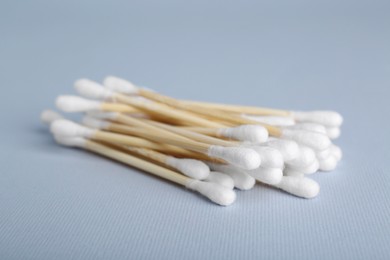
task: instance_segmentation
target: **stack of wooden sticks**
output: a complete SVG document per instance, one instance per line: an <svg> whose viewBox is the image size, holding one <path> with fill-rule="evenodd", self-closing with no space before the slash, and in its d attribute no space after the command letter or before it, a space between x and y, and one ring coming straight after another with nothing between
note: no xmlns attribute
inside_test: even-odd
<svg viewBox="0 0 390 260"><path fill-rule="evenodd" d="M180 100L165 96L148 89L138 87L126 80L110 76L101 84L85 79L75 81L75 88L81 96L59 96L56 101L57 109L66 112L83 112L85 116L80 124L68 120L54 111L47 110L42 113L41 119L50 125L50 129L57 143L67 146L82 148L139 169L198 192L217 204L226 206L232 204L236 197L234 189L249 190L258 182L266 184L303 198L315 198L319 192L319 183L305 176L316 172L333 170L342 156L341 149L331 142L340 135L342 117L335 111L311 111L307 112L209 103Z"/></svg>

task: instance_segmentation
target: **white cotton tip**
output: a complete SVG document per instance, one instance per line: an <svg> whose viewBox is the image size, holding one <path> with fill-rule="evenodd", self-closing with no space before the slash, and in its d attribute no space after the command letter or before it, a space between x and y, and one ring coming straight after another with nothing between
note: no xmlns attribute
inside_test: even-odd
<svg viewBox="0 0 390 260"><path fill-rule="evenodd" d="M63 119L63 116L56 112L51 110L45 110L41 113L40 118L43 123L49 124L56 120L61 119Z"/></svg>
<svg viewBox="0 0 390 260"><path fill-rule="evenodd" d="M110 123L106 121L101 120L87 115L85 116L84 116L81 122L83 125L94 129L106 129L109 127Z"/></svg>
<svg viewBox="0 0 390 260"><path fill-rule="evenodd" d="M238 140L242 141L246 141L256 143L261 143L267 141L268 137L268 132L266 128L258 125L240 125L240 126L229 128L223 128L219 129L218 133L222 136L229 138Z"/></svg>
<svg viewBox="0 0 390 260"><path fill-rule="evenodd" d="M294 125L286 127L286 128L296 130L302 130L315 132L323 134L327 134L326 127L320 124L314 123L299 123Z"/></svg>
<svg viewBox="0 0 390 260"><path fill-rule="evenodd" d="M287 192L296 196L306 198L308 199L316 197L318 195L320 188L319 184L313 180L305 177L287 176L283 176L283 177L280 183L276 185L275 186Z"/></svg>
<svg viewBox="0 0 390 260"><path fill-rule="evenodd" d="M331 154L328 158L324 159L319 161L319 169L322 171L330 171L334 170L337 166L338 161L335 156Z"/></svg>
<svg viewBox="0 0 390 260"><path fill-rule="evenodd" d="M334 139L336 139L340 137L341 133L341 131L339 127L327 127L326 129L326 133L329 138L333 140Z"/></svg>
<svg viewBox="0 0 390 260"><path fill-rule="evenodd" d="M168 157L167 161L166 159L166 164L176 169L185 175L194 179L198 180L202 180L207 178L210 172L210 170L208 166L204 163L200 161L193 159L181 159L173 157Z"/></svg>
<svg viewBox="0 0 390 260"><path fill-rule="evenodd" d="M306 112L298 111L292 111L291 113L295 120L299 122L311 122L321 124L327 126L338 127L342 124L343 120L342 116L338 113L334 111L310 111Z"/></svg>
<svg viewBox="0 0 390 260"><path fill-rule="evenodd" d="M212 170L224 173L228 175L233 179L235 187L241 190L248 190L253 188L255 184L255 179L251 176L244 170L235 167L230 165L224 165L220 164L208 163L210 167Z"/></svg>
<svg viewBox="0 0 390 260"><path fill-rule="evenodd" d="M314 150L308 147L304 146L299 146L300 148L300 152L298 157L290 161L286 162L285 161L286 166L291 166L294 168L302 168L307 167L313 163L316 159L316 156Z"/></svg>
<svg viewBox="0 0 390 260"><path fill-rule="evenodd" d="M65 95L57 97L56 102L56 107L62 111L67 112L83 112L93 110L99 110L101 106L101 103L96 101L89 100L76 96L70 96Z"/></svg>
<svg viewBox="0 0 390 260"><path fill-rule="evenodd" d="M227 188L216 183L200 181L198 180L190 180L186 186L187 188L198 192L208 198L215 203L223 206L227 206L232 204L235 200L236 196L235 192L231 189Z"/></svg>
<svg viewBox="0 0 390 260"><path fill-rule="evenodd" d="M252 170L248 170L247 173L257 180L261 182L266 184L273 185L277 184L281 181L283 174L283 173L282 169L278 168L267 168L260 166L259 168Z"/></svg>
<svg viewBox="0 0 390 260"><path fill-rule="evenodd" d="M328 148L322 151L317 151L317 152L315 151L316 156L317 160L323 160L327 158L331 155L331 147Z"/></svg>
<svg viewBox="0 0 390 260"><path fill-rule="evenodd" d="M260 166L261 162L260 156L257 152L252 149L239 147L227 147L212 145L208 150L208 156L222 159L231 164L240 168L249 170L254 169Z"/></svg>
<svg viewBox="0 0 390 260"><path fill-rule="evenodd" d="M138 87L137 87L132 83L128 81L117 77L112 76L108 76L104 79L103 84L104 86L113 91L126 94L136 94L138 91Z"/></svg>
<svg viewBox="0 0 390 260"><path fill-rule="evenodd" d="M283 175L286 176L290 176L299 177L301 178L305 176L305 174L297 170L291 169L287 167L283 170Z"/></svg>
<svg viewBox="0 0 390 260"><path fill-rule="evenodd" d="M116 119L119 114L118 112L107 112L93 111L89 111L88 110L87 115L95 118L102 119L112 120Z"/></svg>
<svg viewBox="0 0 390 260"><path fill-rule="evenodd" d="M232 189L234 188L234 181L229 175L219 172L215 171L211 171L205 181L216 183L227 188Z"/></svg>
<svg viewBox="0 0 390 260"><path fill-rule="evenodd" d="M62 145L65 146L72 147L76 147L83 148L85 145L86 141L87 140L81 137L72 137L56 136L55 134L54 138L57 143Z"/></svg>
<svg viewBox="0 0 390 260"><path fill-rule="evenodd" d="M268 142L264 143L264 145L275 148L276 149L282 154L284 161L290 161L296 158L300 155L300 150L299 146L296 142L291 140L281 139L271 138Z"/></svg>
<svg viewBox="0 0 390 260"><path fill-rule="evenodd" d="M342 158L342 154L343 156L341 148L333 144L332 143L330 150L331 148L331 154L338 160L336 161L340 161Z"/></svg>
<svg viewBox="0 0 390 260"><path fill-rule="evenodd" d="M71 137L85 137L87 138L92 136L92 135L97 131L80 125L68 120L62 119L60 119L53 122L50 127L50 131L56 136Z"/></svg>
<svg viewBox="0 0 390 260"><path fill-rule="evenodd" d="M259 116L243 114L242 116L243 118L251 120L262 123L277 126L290 126L295 124L295 122L293 118L292 117L288 117L270 116Z"/></svg>
<svg viewBox="0 0 390 260"><path fill-rule="evenodd" d="M110 90L105 88L101 85L93 81L86 79L78 79L74 84L74 86L78 93L83 96L89 98L102 100L106 100L114 96L114 92Z"/></svg>
<svg viewBox="0 0 390 260"><path fill-rule="evenodd" d="M323 134L309 131L301 130L282 129L282 133L281 138L294 140L300 144L307 146L317 151L319 151L327 149L331 144L329 137Z"/></svg>
<svg viewBox="0 0 390 260"><path fill-rule="evenodd" d="M305 167L294 167L287 165L286 164L285 170L290 171L294 171L299 172L303 174L312 174L318 171L319 169L319 162L316 158L311 164Z"/></svg>
<svg viewBox="0 0 390 260"><path fill-rule="evenodd" d="M267 168L283 168L284 164L283 156L280 151L275 148L266 146L250 146L250 148L254 150L259 154L261 161L261 166Z"/></svg>

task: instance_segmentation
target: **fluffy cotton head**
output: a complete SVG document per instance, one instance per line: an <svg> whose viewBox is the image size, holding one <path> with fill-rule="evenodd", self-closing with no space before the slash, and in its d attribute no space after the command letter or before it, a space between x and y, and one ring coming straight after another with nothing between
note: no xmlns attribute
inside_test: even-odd
<svg viewBox="0 0 390 260"><path fill-rule="evenodd" d="M310 148L305 146L299 146L300 148L300 152L298 157L290 161L286 162L286 165L291 166L294 168L302 168L307 167L310 165L316 160L316 156L313 150L313 149Z"/></svg>
<svg viewBox="0 0 390 260"><path fill-rule="evenodd" d="M54 136L54 138L58 144L60 144L64 146L73 147L78 147L82 148L85 147L86 139L85 139L81 137L70 137L58 136Z"/></svg>
<svg viewBox="0 0 390 260"><path fill-rule="evenodd" d="M228 175L233 179L235 187L241 190L248 190L252 188L255 184L255 179L246 172L245 170L239 169L233 166L229 165L225 165L219 164L209 163L209 165L212 170L224 173Z"/></svg>
<svg viewBox="0 0 390 260"><path fill-rule="evenodd" d="M339 127L327 127L326 129L326 133L329 138L332 139L336 139L341 136L341 131Z"/></svg>
<svg viewBox="0 0 390 260"><path fill-rule="evenodd" d="M340 161L342 158L342 152L341 148L333 144L331 146L331 154L338 160L336 161Z"/></svg>
<svg viewBox="0 0 390 260"><path fill-rule="evenodd" d="M262 167L271 168L283 168L284 164L283 156L282 155L280 151L272 147L264 146L252 146L249 148L251 148L256 151L259 155L261 159L261 165Z"/></svg>
<svg viewBox="0 0 390 260"><path fill-rule="evenodd" d="M94 134L96 130L91 129L80 125L68 120L62 119L60 119L53 122L50 127L50 131L56 136L71 137L83 137L88 138L94 135Z"/></svg>
<svg viewBox="0 0 390 260"><path fill-rule="evenodd" d="M107 76L104 80L103 85L107 88L116 92L127 94L136 94L138 91L138 87L137 87L132 83L128 81L117 77L111 76Z"/></svg>
<svg viewBox="0 0 390 260"><path fill-rule="evenodd" d="M109 122L101 120L98 119L87 115L83 117L82 122L83 125L94 129L107 129L107 128L110 124Z"/></svg>
<svg viewBox="0 0 390 260"><path fill-rule="evenodd" d="M247 170L247 173L253 177L257 180L263 183L269 184L270 185L274 185L279 183L280 182L283 175L282 169L278 168L265 168L261 166L259 168L252 170Z"/></svg>
<svg viewBox="0 0 390 260"><path fill-rule="evenodd" d="M229 128L222 128L218 131L220 135L225 137L242 141L246 141L256 143L260 143L265 142L268 138L268 132L266 128L258 125L240 125L240 126Z"/></svg>
<svg viewBox="0 0 390 260"><path fill-rule="evenodd" d="M74 84L74 86L78 93L83 96L89 98L102 100L106 100L114 96L114 92L110 90L105 88L101 85L93 81L86 79L78 79Z"/></svg>
<svg viewBox="0 0 390 260"><path fill-rule="evenodd" d="M227 188L216 183L211 182L207 182L196 180L190 180L186 186L189 189L196 191L205 196L215 203L223 206L227 206L232 204L235 200L236 196L235 192L231 189Z"/></svg>
<svg viewBox="0 0 390 260"><path fill-rule="evenodd" d="M331 153L331 147L330 147L326 149L321 151L315 151L316 157L319 160L323 160L327 158L328 158Z"/></svg>
<svg viewBox="0 0 390 260"><path fill-rule="evenodd" d="M286 176L302 177L306 176L305 175L305 174L297 170L286 167L283 171L283 175Z"/></svg>
<svg viewBox="0 0 390 260"><path fill-rule="evenodd" d="M300 144L307 146L315 150L319 151L327 149L331 144L329 137L323 134L309 131L301 130L282 129L282 133L281 138L294 140Z"/></svg>
<svg viewBox="0 0 390 260"><path fill-rule="evenodd" d="M260 166L261 162L260 156L257 152L252 149L239 147L227 147L212 145L208 150L208 155L211 157L219 158L224 160L229 163L240 168L251 170L256 168Z"/></svg>
<svg viewBox="0 0 390 260"><path fill-rule="evenodd" d="M194 179L201 180L205 179L209 176L210 171L209 167L204 163L200 161L192 159L180 159L172 157L169 157L166 161L167 164L172 167L178 170L185 175Z"/></svg>
<svg viewBox="0 0 390 260"><path fill-rule="evenodd" d="M299 122L311 122L321 124L327 126L338 127L342 124L343 120L342 116L338 113L334 111L310 111L306 112L298 111L292 111L291 113L295 120Z"/></svg>
<svg viewBox="0 0 390 260"><path fill-rule="evenodd" d="M319 160L319 169L322 171L330 171L334 170L337 166L338 161L335 156L331 154L330 156L322 160Z"/></svg>
<svg viewBox="0 0 390 260"><path fill-rule="evenodd" d="M281 139L271 138L268 142L264 143L264 145L275 148L276 149L282 154L284 161L290 161L296 158L300 155L300 150L299 146L296 142L291 140Z"/></svg>
<svg viewBox="0 0 390 260"><path fill-rule="evenodd" d="M215 171L211 171L205 181L216 183L227 188L232 189L234 188L234 181L229 175L219 172Z"/></svg>
<svg viewBox="0 0 390 260"><path fill-rule="evenodd" d="M49 124L56 120L64 118L60 115L60 114L54 111L50 110L46 110L42 112L40 117L42 122Z"/></svg>
<svg viewBox="0 0 390 260"><path fill-rule="evenodd" d="M93 110L99 110L101 106L101 103L96 101L89 100L76 96L70 96L65 95L57 97L56 102L56 107L62 111L67 112L83 112Z"/></svg>
<svg viewBox="0 0 390 260"><path fill-rule="evenodd" d="M325 134L327 133L325 126L321 125L322 124L312 123L299 123L294 125L286 127L286 128L291 129L298 130L302 130L315 132Z"/></svg>
<svg viewBox="0 0 390 260"><path fill-rule="evenodd" d="M305 177L285 176L284 175L280 183L275 186L293 195L309 199L317 196L319 192L320 188L319 184L313 180Z"/></svg>
<svg viewBox="0 0 390 260"><path fill-rule="evenodd" d="M312 174L318 171L319 169L319 162L316 158L311 164L305 167L295 167L287 165L285 168L285 172L298 172L304 174ZM288 175L292 175L294 174L290 174Z"/></svg>
<svg viewBox="0 0 390 260"><path fill-rule="evenodd" d="M243 114L242 117L247 119L262 123L271 125L280 126L290 126L295 124L295 123L294 119L290 117L268 116L261 116L249 115Z"/></svg>

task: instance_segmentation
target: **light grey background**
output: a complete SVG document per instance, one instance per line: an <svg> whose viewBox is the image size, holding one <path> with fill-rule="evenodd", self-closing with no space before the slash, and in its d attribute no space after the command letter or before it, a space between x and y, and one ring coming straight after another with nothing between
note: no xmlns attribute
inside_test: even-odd
<svg viewBox="0 0 390 260"><path fill-rule="evenodd" d="M140 1L0 1L1 148L0 154L0 259L262 259L390 259L389 151L390 43L390 5L387 1ZM342 138L336 142L343 148L345 155L337 170L312 176L321 184L321 194L314 200L304 200L260 184L250 191L237 193L237 202L231 207L219 207L191 192L115 163L81 151L56 146L45 128L39 121L40 110L53 107L56 95L73 93L72 83L81 76L101 81L106 74L118 75L175 97L229 103L269 106L293 109L336 109L345 116Z"/></svg>

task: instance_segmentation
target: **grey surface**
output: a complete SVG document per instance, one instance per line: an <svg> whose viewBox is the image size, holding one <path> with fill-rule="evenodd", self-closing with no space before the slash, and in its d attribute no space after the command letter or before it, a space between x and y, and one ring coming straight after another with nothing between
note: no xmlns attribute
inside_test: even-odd
<svg viewBox="0 0 390 260"><path fill-rule="evenodd" d="M0 259L264 259L386 259L390 258L389 148L390 18L389 1L105 1L0 1L0 72L2 83L1 113L0 188ZM107 73L122 76L166 94L182 98L299 109L336 109L345 116L342 138L337 141L346 155L336 171L312 176L322 185L319 197L313 200L300 199L269 187L259 186L248 192L237 192L237 202L231 207L219 207L195 194L123 166L81 151L56 146L38 119L42 109L53 107L55 95L72 93L73 80L84 76L100 81Z"/></svg>

